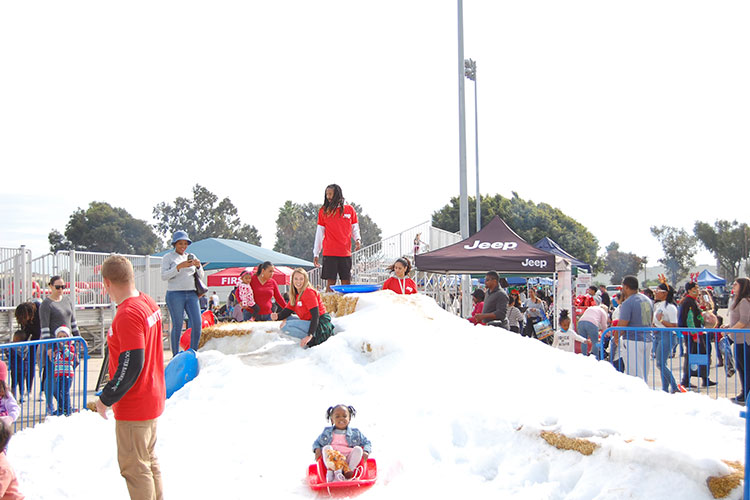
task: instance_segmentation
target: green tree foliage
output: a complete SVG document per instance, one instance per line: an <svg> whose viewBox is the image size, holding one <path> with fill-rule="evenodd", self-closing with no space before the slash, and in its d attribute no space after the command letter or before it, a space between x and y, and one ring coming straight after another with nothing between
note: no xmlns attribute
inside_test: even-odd
<svg viewBox="0 0 750 500"><path fill-rule="evenodd" d="M312 255L317 225L318 211L322 205L313 203L300 204L287 200L279 210L276 222L276 241L273 250L307 260L312 260ZM357 213L363 247L375 243L381 239L381 230L369 215L363 213L362 207L355 203L350 203Z"/></svg>
<svg viewBox="0 0 750 500"><path fill-rule="evenodd" d="M720 273L730 283L738 277L742 259L748 259L750 231L747 224L734 221L718 220L712 225L697 220L694 227L694 234L707 250L713 253L721 267Z"/></svg>
<svg viewBox="0 0 750 500"><path fill-rule="evenodd" d="M650 229L653 236L657 238L662 246L664 253L664 258L658 260L658 262L667 268L672 283L675 284L679 281L688 276L690 269L695 266L695 262L693 258L696 252L697 238L691 235L683 229L667 226L652 226Z"/></svg>
<svg viewBox="0 0 750 500"><path fill-rule="evenodd" d="M150 254L157 250L160 244L159 239L150 227L145 221L133 218L127 211L121 208L115 208L105 202L91 202L88 209L84 210L80 208L73 213L68 221L64 235L56 230L51 231L48 237L52 251L75 249L83 251L112 252L127 254Z"/></svg>
<svg viewBox="0 0 750 500"><path fill-rule="evenodd" d="M544 203L537 204L521 199L515 191L511 199L498 195L481 197L482 228L497 215L502 219L520 236L529 243L533 244L546 236L558 243L563 249L578 259L593 265L596 271L601 265L597 257L599 247L597 239L581 224L558 209ZM432 222L436 227L453 232L459 231L459 198L453 197L451 202L432 214ZM476 207L475 198L469 197L469 206L470 234L476 233Z"/></svg>
<svg viewBox="0 0 750 500"><path fill-rule="evenodd" d="M643 268L647 262L647 258L638 256L632 253L620 252L618 243L612 242L606 248L606 255L603 260L603 271L612 274L611 284L621 284L623 277L630 275L637 275Z"/></svg>
<svg viewBox="0 0 750 500"><path fill-rule="evenodd" d="M208 238L220 238L240 240L260 246L260 234L256 228L247 224L242 224L236 208L229 198L219 199L216 195L201 185L197 184L193 188L192 199L181 197L176 198L172 204L162 202L156 205L153 210L153 215L156 221L155 228L168 241L174 231L185 230L193 241L197 241Z"/></svg>

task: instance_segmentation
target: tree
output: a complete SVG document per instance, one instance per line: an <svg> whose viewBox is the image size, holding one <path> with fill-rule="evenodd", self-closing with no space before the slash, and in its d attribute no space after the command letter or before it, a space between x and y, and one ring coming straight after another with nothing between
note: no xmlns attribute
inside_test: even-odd
<svg viewBox="0 0 750 500"><path fill-rule="evenodd" d="M523 239L532 244L546 236L554 240L564 249L576 258L592 265L596 273L602 265L597 257L599 247L597 239L581 224L561 211L545 203L536 204L522 199L514 191L511 199L505 198L500 195L482 196L480 201L483 227L497 215L502 219ZM459 198L453 197L449 203L432 214L432 222L436 227L453 232L459 231ZM469 221L476 220L475 198L469 197ZM470 224L470 235L475 233L475 224Z"/></svg>
<svg viewBox="0 0 750 500"><path fill-rule="evenodd" d="M664 258L658 260L658 262L666 267L671 278L672 283L675 284L679 281L688 276L690 269L695 266L695 262L693 258L696 252L697 238L691 235L683 229L667 226L652 226L650 229L653 236L657 238L661 244L664 252Z"/></svg>
<svg viewBox="0 0 750 500"><path fill-rule="evenodd" d="M311 260L317 226L317 218L321 204L309 203L301 205L287 200L279 210L276 222L276 241L273 250L307 260ZM375 243L381 239L381 230L373 220L368 215L364 213L362 207L355 203L349 202L357 213L363 247Z"/></svg>
<svg viewBox="0 0 750 500"><path fill-rule="evenodd" d="M750 232L747 224L734 221L718 220L712 225L697 220L694 227L694 234L706 249L713 253L720 265L719 273L729 282L734 281L739 275L742 260L748 258L749 250L748 239Z"/></svg>
<svg viewBox="0 0 750 500"><path fill-rule="evenodd" d="M145 221L133 218L127 211L121 208L115 208L104 202L91 202L87 210L79 208L73 213L68 221L64 235L55 229L50 232L48 238L53 252L71 249L85 251L110 252L145 255L153 253L159 246L159 240L157 236Z"/></svg>
<svg viewBox="0 0 750 500"><path fill-rule="evenodd" d="M611 284L620 284L625 276L630 275L637 275L643 268L647 262L647 258L638 256L632 253L626 253L619 250L619 243L613 242L606 247L606 255L603 260L603 270L612 274Z"/></svg>
<svg viewBox="0 0 750 500"><path fill-rule="evenodd" d="M260 246L260 234L256 228L247 224L243 224L238 216L238 211L229 198L219 201L218 197L203 186L196 184L193 188L193 194L192 199L181 197L176 198L172 205L162 201L153 208L153 215L157 222L154 226L159 233L167 239L177 230L185 230L194 242L208 238L222 238L239 240Z"/></svg>

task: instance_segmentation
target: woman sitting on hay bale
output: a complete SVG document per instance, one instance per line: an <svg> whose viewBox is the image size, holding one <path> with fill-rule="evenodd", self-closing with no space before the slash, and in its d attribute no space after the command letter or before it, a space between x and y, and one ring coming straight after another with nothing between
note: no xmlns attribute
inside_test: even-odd
<svg viewBox="0 0 750 500"><path fill-rule="evenodd" d="M326 311L320 293L311 286L307 272L303 268L298 268L293 271L291 279L290 299L288 304L280 313L271 315L272 320L284 320L281 327L281 332L288 335L300 339L301 347L312 347L322 343L334 334L330 316ZM289 318L292 314L296 314L298 318Z"/></svg>

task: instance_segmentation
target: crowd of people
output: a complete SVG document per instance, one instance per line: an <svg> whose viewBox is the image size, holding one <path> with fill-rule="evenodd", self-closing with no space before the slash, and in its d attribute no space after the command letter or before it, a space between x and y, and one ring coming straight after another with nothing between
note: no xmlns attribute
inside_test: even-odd
<svg viewBox="0 0 750 500"><path fill-rule="evenodd" d="M741 277L734 281L727 319L719 315L711 287L703 288L691 280L679 291L669 284L665 276L660 275L658 287L640 289L637 278L629 275L624 278L619 292L610 297L605 286L591 286L575 300L576 327L572 329L573 319L569 310L562 309L553 335L544 339L554 347L573 352L577 342L582 353L610 361L619 371L648 380L653 359L660 374L664 392L683 392L694 387L692 379L697 376L703 388L718 384L709 378L709 366L714 344L719 367L724 367L728 378L738 373L742 391L731 400L744 406L750 384L747 356L750 352L750 335L732 331L750 328L750 280ZM469 322L501 327L525 336L541 338L552 304L550 300L539 297L540 289L528 287L529 296L509 287L507 281L491 270L485 276L485 289L477 288L472 294L474 306ZM681 368L681 381L677 382L671 368L670 358L683 356ZM692 363L688 355L708 356L708 363ZM709 331L679 330L688 329L705 329ZM628 328L619 331L610 327Z"/></svg>

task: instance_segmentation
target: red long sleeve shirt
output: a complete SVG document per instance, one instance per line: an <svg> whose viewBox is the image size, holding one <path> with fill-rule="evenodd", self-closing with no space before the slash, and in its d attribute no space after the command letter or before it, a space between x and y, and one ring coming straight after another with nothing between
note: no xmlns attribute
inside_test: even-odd
<svg viewBox="0 0 750 500"><path fill-rule="evenodd" d="M287 303L282 296L275 281L272 279L267 280L263 285L255 274L253 276L250 284L252 288L255 302L259 307L258 314L263 315L271 314L272 310L272 298L275 298L276 302L282 309L286 307Z"/></svg>

